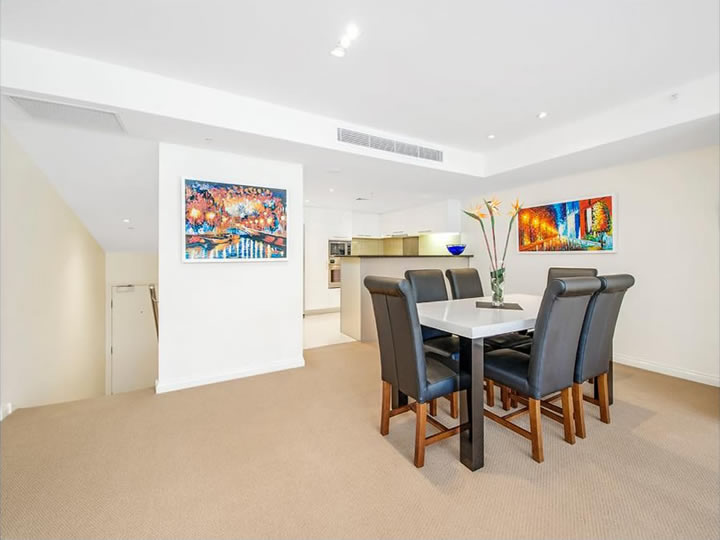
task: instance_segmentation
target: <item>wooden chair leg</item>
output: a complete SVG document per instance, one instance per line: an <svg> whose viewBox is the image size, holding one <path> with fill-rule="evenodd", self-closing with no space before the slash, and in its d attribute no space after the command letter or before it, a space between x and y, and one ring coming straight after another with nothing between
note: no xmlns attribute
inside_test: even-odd
<svg viewBox="0 0 720 540"><path fill-rule="evenodd" d="M382 380L382 392L381 415L380 429L381 435L386 436L389 432L389 426L391 403L392 384Z"/></svg>
<svg viewBox="0 0 720 540"><path fill-rule="evenodd" d="M458 418L459 414L459 392L455 392L451 394L450 405L450 416L453 418Z"/></svg>
<svg viewBox="0 0 720 540"><path fill-rule="evenodd" d="M597 377L598 381L599 399L600 413L601 421L607 424L611 423L610 422L609 400L608 383L608 374L605 373Z"/></svg>
<svg viewBox="0 0 720 540"><path fill-rule="evenodd" d="M438 409L437 399L434 399L430 401L429 406L429 414L432 416L437 416L437 407Z"/></svg>
<svg viewBox="0 0 720 540"><path fill-rule="evenodd" d="M427 403L416 403L415 409L416 415L416 423L415 446L414 462L415 466L419 468L424 466L425 448L425 438L427 415Z"/></svg>
<svg viewBox="0 0 720 540"><path fill-rule="evenodd" d="M501 386L501 398L502 406L503 410L508 411L510 408L510 392L509 388L505 386Z"/></svg>
<svg viewBox="0 0 720 540"><path fill-rule="evenodd" d="M515 391L511 389L510 392L510 404L511 408L517 408L518 406L517 395Z"/></svg>
<svg viewBox="0 0 720 540"><path fill-rule="evenodd" d="M565 441L571 444L575 444L575 435L573 427L573 411L572 390L570 386L561 391L563 423L564 427L564 433Z"/></svg>
<svg viewBox="0 0 720 540"><path fill-rule="evenodd" d="M495 396L494 383L491 379L486 379L486 402L489 407L494 407L495 403Z"/></svg>
<svg viewBox="0 0 720 540"><path fill-rule="evenodd" d="M530 420L532 451L532 457L537 462L541 464L544 460L543 443L541 427L541 413L540 400L530 398L528 400L528 404Z"/></svg>
<svg viewBox="0 0 720 540"><path fill-rule="evenodd" d="M572 388L573 400L573 411L575 419L575 429L577 437L585 439L586 433L584 417L584 405L582 384L574 383Z"/></svg>

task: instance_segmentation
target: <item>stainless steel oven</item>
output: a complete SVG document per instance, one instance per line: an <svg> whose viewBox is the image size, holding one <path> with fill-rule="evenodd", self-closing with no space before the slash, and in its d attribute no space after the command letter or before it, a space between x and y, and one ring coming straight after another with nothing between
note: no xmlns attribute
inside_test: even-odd
<svg viewBox="0 0 720 540"><path fill-rule="evenodd" d="M329 240L328 245L328 254L329 258L343 256L349 256L351 253L351 240Z"/></svg>
<svg viewBox="0 0 720 540"><path fill-rule="evenodd" d="M328 271L328 288L339 288L341 284L341 267L340 260L336 258L329 258Z"/></svg>

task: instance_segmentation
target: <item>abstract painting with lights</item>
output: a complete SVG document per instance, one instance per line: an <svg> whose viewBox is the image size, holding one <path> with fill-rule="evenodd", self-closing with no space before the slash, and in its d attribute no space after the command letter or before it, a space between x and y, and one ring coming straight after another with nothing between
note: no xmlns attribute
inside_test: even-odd
<svg viewBox="0 0 720 540"><path fill-rule="evenodd" d="M614 252L614 237L615 221L613 196L603 196L532 207L522 208L518 216L518 246L520 252Z"/></svg>
<svg viewBox="0 0 720 540"><path fill-rule="evenodd" d="M190 262L213 261L238 261L283 260L287 259L287 192L281 189L215 182L185 178L184 183L184 260Z"/></svg>

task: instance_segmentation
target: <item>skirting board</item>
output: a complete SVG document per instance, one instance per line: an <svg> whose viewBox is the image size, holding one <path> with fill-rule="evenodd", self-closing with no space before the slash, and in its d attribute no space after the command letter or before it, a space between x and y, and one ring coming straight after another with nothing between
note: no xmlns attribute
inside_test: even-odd
<svg viewBox="0 0 720 540"><path fill-rule="evenodd" d="M155 389L157 394L163 393L221 382L289 369L304 367L304 359L301 355L300 357L272 363L247 369L240 371L197 378L166 382L157 382Z"/></svg>
<svg viewBox="0 0 720 540"><path fill-rule="evenodd" d="M720 376L715 376L691 370L667 366L659 363L651 362L635 357L618 353L614 353L614 361L620 364L675 377L713 386L720 387Z"/></svg>
<svg viewBox="0 0 720 540"><path fill-rule="evenodd" d="M305 316L325 314L332 313L339 313L342 309L339 307L333 307L329 308L315 309L305 310L303 314Z"/></svg>

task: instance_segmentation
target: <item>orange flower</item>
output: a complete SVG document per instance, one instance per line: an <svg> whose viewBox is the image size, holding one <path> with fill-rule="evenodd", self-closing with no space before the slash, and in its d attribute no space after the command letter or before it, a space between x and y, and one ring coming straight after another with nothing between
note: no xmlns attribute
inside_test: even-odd
<svg viewBox="0 0 720 540"><path fill-rule="evenodd" d="M516 198L516 200L511 206L512 210L510 211L508 215L513 216L514 216L519 212L522 207L522 203L519 202L519 199Z"/></svg>
<svg viewBox="0 0 720 540"><path fill-rule="evenodd" d="M496 215L499 213L499 209L501 202L494 195L489 201L485 201L485 202L491 213Z"/></svg>
<svg viewBox="0 0 720 540"><path fill-rule="evenodd" d="M478 219L488 218L488 214L482 212L483 208L481 205L477 205L469 211L465 212L469 214L470 214Z"/></svg>

